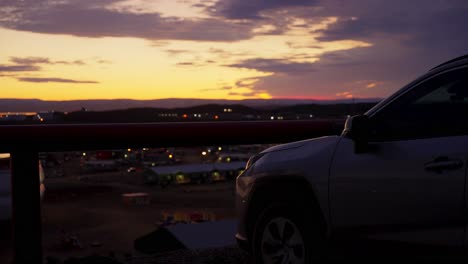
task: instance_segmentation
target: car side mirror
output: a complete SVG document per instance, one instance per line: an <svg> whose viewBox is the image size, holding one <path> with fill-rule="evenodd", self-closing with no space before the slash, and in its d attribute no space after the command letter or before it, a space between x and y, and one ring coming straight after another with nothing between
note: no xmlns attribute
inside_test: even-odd
<svg viewBox="0 0 468 264"><path fill-rule="evenodd" d="M343 130L343 135L350 138L354 141L355 149L355 153L359 154L360 153L365 153L369 151L369 144L370 126L370 122L368 116L364 115L358 115L352 116L347 118L345 125L344 132Z"/></svg>

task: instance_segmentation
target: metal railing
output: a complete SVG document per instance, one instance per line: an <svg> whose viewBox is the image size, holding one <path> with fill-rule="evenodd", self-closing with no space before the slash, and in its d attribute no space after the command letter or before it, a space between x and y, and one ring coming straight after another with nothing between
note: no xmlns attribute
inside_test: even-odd
<svg viewBox="0 0 468 264"><path fill-rule="evenodd" d="M235 122L150 123L138 124L92 124L0 126L0 135L3 140L0 146L0 153L11 153L13 225L13 235L14 263L41 263L42 255L41 212L40 205L38 159L38 152L81 150L120 149L146 147L221 145L276 143L281 143L338 133L341 128L339 122L314 121L240 121Z"/></svg>

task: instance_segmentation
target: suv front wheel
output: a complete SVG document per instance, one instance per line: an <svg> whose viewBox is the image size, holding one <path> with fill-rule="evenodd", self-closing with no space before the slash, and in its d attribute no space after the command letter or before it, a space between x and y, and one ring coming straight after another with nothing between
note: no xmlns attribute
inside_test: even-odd
<svg viewBox="0 0 468 264"><path fill-rule="evenodd" d="M324 242L322 232L316 223L303 208L299 208L294 206L282 205L284 206L274 206L265 210L258 219L255 229L253 240L253 253L255 259L255 263L262 264L284 263L291 264L299 264L310 263L312 259L317 259L322 252L323 242Z"/></svg>

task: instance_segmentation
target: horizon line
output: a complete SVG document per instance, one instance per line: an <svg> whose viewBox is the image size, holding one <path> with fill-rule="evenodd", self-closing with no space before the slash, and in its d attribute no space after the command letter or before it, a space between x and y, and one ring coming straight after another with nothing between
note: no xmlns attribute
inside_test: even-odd
<svg viewBox="0 0 468 264"><path fill-rule="evenodd" d="M53 100L44 99L36 98L0 98L0 100L33 100L51 102L60 102L83 101L117 101L121 100L136 101L146 101L169 100L186 100L223 101L249 101L253 100L262 101L288 100L295 101L342 101L365 100L382 100L382 98L376 97L364 97L342 98L334 98L336 99L329 98L325 99L313 98L284 97L274 98L264 99L266 98L255 98L235 99L231 99L219 98L215 99L211 98L177 98L169 97L167 98L141 99L129 98L101 98L79 99Z"/></svg>

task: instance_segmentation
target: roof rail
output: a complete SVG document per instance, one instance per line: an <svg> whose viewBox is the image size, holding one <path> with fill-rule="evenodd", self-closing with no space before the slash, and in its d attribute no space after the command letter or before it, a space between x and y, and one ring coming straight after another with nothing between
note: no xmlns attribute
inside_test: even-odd
<svg viewBox="0 0 468 264"><path fill-rule="evenodd" d="M462 56L460 56L445 62L434 67L429 70L431 71L433 70L441 67L454 62L465 59L468 59L468 54Z"/></svg>

